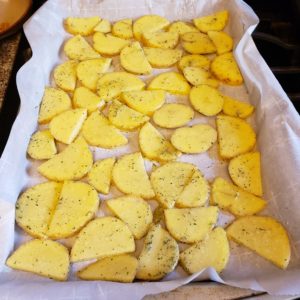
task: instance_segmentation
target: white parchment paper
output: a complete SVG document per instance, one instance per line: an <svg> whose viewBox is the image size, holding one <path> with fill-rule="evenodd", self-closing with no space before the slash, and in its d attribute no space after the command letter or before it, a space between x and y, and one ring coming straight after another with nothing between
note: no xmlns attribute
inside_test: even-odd
<svg viewBox="0 0 300 300"><path fill-rule="evenodd" d="M170 290L194 280L211 279L225 284L267 292L274 295L289 295L300 294L300 168L300 119L287 96L258 52L252 39L251 34L258 22L257 16L244 2L237 0L161 0L49 0L24 26L25 33L33 50L33 57L17 73L17 85L21 100L21 107L17 118L13 126L9 140L0 161L0 299L140 299L144 296ZM92 282L78 281L72 271L68 282L57 282L30 274L11 270L5 266L6 259L15 246L28 239L14 224L14 204L20 192L26 188L45 180L36 171L37 162L30 161L26 156L26 148L31 135L37 128L37 120L39 105L45 86L52 83L50 74L54 67L64 59L62 52L62 44L69 36L63 29L63 19L69 15L87 16L98 15L113 21L123 18L136 18L145 14L158 14L172 20L187 20L226 8L230 13L230 20L226 30L233 36L235 44L235 55L245 79L245 87L230 87L222 85L220 89L223 93L251 103L257 108L251 121L256 130L258 139L257 148L261 152L264 193L264 197L268 202L268 206L261 214L274 216L287 228L292 246L292 258L287 270L283 271L244 248L231 243L231 257L228 265L220 276L210 268L189 277L179 268L161 282L124 284L108 282ZM209 180L218 175L227 176L226 164L215 159L217 149L215 145L208 153L194 156L184 155L179 160L194 162ZM116 151L109 151L93 148L94 158L98 159L113 155L119 155L138 148L136 143L132 143L132 148L122 148ZM213 119L200 117L197 113L194 122L206 122L213 124ZM229 215L223 215L220 222L224 225L232 219ZM135 140L135 134L128 134L131 141ZM186 98L177 98L177 102L185 102ZM173 102L175 97L168 97L167 102ZM114 187L110 196L117 195ZM68 245L72 243L71 239L63 242ZM162 132L167 136L171 133L166 130ZM73 271L79 266L74 265Z"/></svg>

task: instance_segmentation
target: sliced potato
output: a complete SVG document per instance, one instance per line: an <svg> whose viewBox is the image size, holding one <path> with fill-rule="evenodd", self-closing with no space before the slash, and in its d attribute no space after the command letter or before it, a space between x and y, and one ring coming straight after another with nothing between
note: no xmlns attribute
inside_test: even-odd
<svg viewBox="0 0 300 300"><path fill-rule="evenodd" d="M88 183L95 187L97 191L104 194L108 194L109 192L112 176L112 170L116 160L113 156L109 158L105 159L95 162L88 174Z"/></svg>
<svg viewBox="0 0 300 300"><path fill-rule="evenodd" d="M254 106L253 106L249 104L235 99L228 96L223 95L224 100L223 109L223 113L230 116L234 117L243 118L243 119L248 117L252 114L254 110Z"/></svg>
<svg viewBox="0 0 300 300"><path fill-rule="evenodd" d="M85 141L82 137L78 137L75 141L62 151L49 160L40 165L38 168L39 173L51 180L59 181L70 180L76 180L82 178L91 168L93 163L93 159L92 154L88 147L87 143Z"/></svg>
<svg viewBox="0 0 300 300"><path fill-rule="evenodd" d="M190 92L189 99L191 103L195 110L204 115L209 116L213 116L217 114L222 111L224 101L222 96L218 90L207 85L199 85L201 86L193 87Z"/></svg>
<svg viewBox="0 0 300 300"><path fill-rule="evenodd" d="M227 116L217 116L216 122L218 134L219 150L221 157L226 159L231 158L236 156L250 151L255 146L256 140L256 135L254 131L250 125L245 121L238 118Z"/></svg>
<svg viewBox="0 0 300 300"><path fill-rule="evenodd" d="M176 49L168 49L145 47L144 50L147 59L151 65L152 67L159 68L168 68L175 64L181 58L182 54L182 50Z"/></svg>
<svg viewBox="0 0 300 300"><path fill-rule="evenodd" d="M203 32L214 31L219 31L223 30L227 23L228 19L229 16L228 11L224 10L225 11L220 11L214 14L194 19L193 21L195 25L199 30Z"/></svg>
<svg viewBox="0 0 300 300"><path fill-rule="evenodd" d="M209 80L211 75L210 74L207 70L197 67L187 67L183 69L183 72L184 76L188 82L195 86L197 86L203 84L210 85L210 81ZM214 88L216 84L218 88L218 83L217 83L213 86Z"/></svg>
<svg viewBox="0 0 300 300"><path fill-rule="evenodd" d="M94 27L102 20L97 16L93 17L87 17L83 18L75 17L70 17L66 18L64 23L65 25L66 30L70 33L74 35L78 34L84 36L92 35Z"/></svg>
<svg viewBox="0 0 300 300"><path fill-rule="evenodd" d="M249 192L258 196L262 196L263 192L262 185L261 173L260 160L260 152L252 152L250 153L242 154L232 159L229 163L228 169L231 178L236 185Z"/></svg>
<svg viewBox="0 0 300 300"><path fill-rule="evenodd" d="M54 140L54 139L49 130L41 130L43 131L38 131L33 134L30 139L30 141L28 145L27 152L30 157L37 160L48 159L52 158L57 152L56 146Z"/></svg>
<svg viewBox="0 0 300 300"><path fill-rule="evenodd" d="M143 158L140 152L125 155L118 159L114 166L112 174L113 181L119 190L126 194L132 194L147 199L154 197L154 193L152 189L151 184L146 171Z"/></svg>
<svg viewBox="0 0 300 300"><path fill-rule="evenodd" d="M216 47L218 56L219 55L228 52L232 51L233 47L233 40L229 35L224 32L214 31L208 31L207 33L209 37L212 41Z"/></svg>
<svg viewBox="0 0 300 300"><path fill-rule="evenodd" d="M153 224L157 224L162 222L165 223L164 210L166 209L160 205L158 205L155 209L153 213Z"/></svg>
<svg viewBox="0 0 300 300"><path fill-rule="evenodd" d="M257 216L247 216L235 220L227 229L227 234L229 238L255 252L259 255L268 260L277 266L282 269L286 269L289 263L291 254L290 244L287 232L283 226L277 221L271 217Z"/></svg>
<svg viewBox="0 0 300 300"><path fill-rule="evenodd" d="M175 48L178 43L179 39L179 36L177 32L169 32L157 31L155 32L147 32L143 33L142 38L143 43L147 46L157 48L167 49L171 49Z"/></svg>
<svg viewBox="0 0 300 300"><path fill-rule="evenodd" d="M135 239L141 239L147 232L152 222L153 217L150 205L145 201L141 198L133 195L129 195L120 197L108 200L105 202L115 215L127 224L133 235Z"/></svg>
<svg viewBox="0 0 300 300"><path fill-rule="evenodd" d="M129 283L133 281L137 270L138 264L138 260L134 256L126 254L120 254L122 255L111 256L103 258L89 265L77 272L77 276L81 279L86 280L94 280L109 281Z"/></svg>
<svg viewBox="0 0 300 300"><path fill-rule="evenodd" d="M132 19L122 19L124 20L117 21L112 27L112 33L113 35L123 39L129 39L133 38L133 34L132 25L133 22Z"/></svg>
<svg viewBox="0 0 300 300"><path fill-rule="evenodd" d="M186 33L181 36L183 48L188 52L192 54L209 54L214 53L216 52L216 48L215 46L206 34L199 32L189 32L187 33Z"/></svg>
<svg viewBox="0 0 300 300"><path fill-rule="evenodd" d="M187 67L195 67L202 68L208 70L210 66L210 60L205 56L201 55L197 55L193 54L195 55L186 55L181 58L178 64L179 69L182 71Z"/></svg>
<svg viewBox="0 0 300 300"><path fill-rule="evenodd" d="M111 26L110 22L106 19L102 19L93 30L94 30L94 32L108 33L111 32Z"/></svg>
<svg viewBox="0 0 300 300"><path fill-rule="evenodd" d="M176 72L165 72L167 73L162 73L156 76L149 84L147 88L149 90L163 90L172 94L177 94L186 95L190 92L190 87L183 76L180 74Z"/></svg>
<svg viewBox="0 0 300 300"><path fill-rule="evenodd" d="M196 28L192 25L185 22L180 21L176 21L169 26L168 31L171 32L175 32L179 34L180 35L182 35L188 32L198 32L197 28Z"/></svg>
<svg viewBox="0 0 300 300"><path fill-rule="evenodd" d="M68 91L66 92L71 92L75 89L76 85L76 72L77 62L75 61L70 60L63 63L59 65L54 69L54 73L53 74L54 80L57 86L63 90Z"/></svg>
<svg viewBox="0 0 300 300"><path fill-rule="evenodd" d="M180 253L180 262L183 268L190 274L192 274L202 270L208 267L213 267L218 273L222 271L226 266L229 259L230 254L230 250L229 245L227 238L226 233L223 228L217 227L211 232L202 240L193 245Z"/></svg>
<svg viewBox="0 0 300 300"><path fill-rule="evenodd" d="M10 257L6 260L6 265L14 269L19 270L30 272L52 279L63 281L67 280L69 269L69 256L68 249L62 245L56 242L49 240L44 240L34 239L22 245L12 253Z"/></svg>
<svg viewBox="0 0 300 300"><path fill-rule="evenodd" d="M213 182L212 187L211 204L219 206L220 208L228 211L238 217L243 216L255 214L263 209L266 205L266 201L249 193L242 189L228 182L221 177L217 177Z"/></svg>
<svg viewBox="0 0 300 300"><path fill-rule="evenodd" d="M179 257L179 249L177 244L175 240L170 236L168 232L163 229L159 224L158 224L151 227L145 239L142 251L138 259L139 264L136 276L137 279L148 280L158 280L162 278L166 275L174 270L177 264Z"/></svg>
<svg viewBox="0 0 300 300"><path fill-rule="evenodd" d="M123 254L133 252L135 251L135 245L133 236L127 225L120 220L114 217L107 216L107 217L96 218L87 224L79 233L73 245L71 252L71 262L75 262L108 256Z"/></svg>

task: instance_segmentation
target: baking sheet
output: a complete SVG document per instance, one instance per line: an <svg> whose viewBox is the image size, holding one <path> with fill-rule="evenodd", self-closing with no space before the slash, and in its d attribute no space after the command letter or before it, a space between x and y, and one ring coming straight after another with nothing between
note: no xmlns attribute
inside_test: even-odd
<svg viewBox="0 0 300 300"><path fill-rule="evenodd" d="M0 161L0 249L0 297L5 299L141 299L144 295L158 293L170 290L194 280L210 279L235 286L264 291L274 295L287 295L300 294L300 230L298 224L300 180L300 119L288 98L258 52L251 37L258 20L252 9L240 0L217 0L207 1L179 0L175 1L143 0L70 0L66 1L50 0L24 25L25 33L33 50L33 58L21 68L17 75L17 85L21 100L21 105L18 117L15 122L8 142ZM262 214L275 216L288 230L292 245L292 257L288 270L282 271L244 248L231 243L231 256L228 266L220 276L211 268L188 277L180 268L167 277L163 282L125 284L108 282L93 282L77 281L72 273L68 282L57 282L30 274L11 270L5 266L5 260L15 245L29 239L14 224L14 204L20 192L25 188L46 180L36 173L36 163L27 159L26 150L31 134L36 130L39 105L45 85L51 84L51 70L64 59L61 47L65 39L69 37L62 27L63 18L70 15L90 16L97 15L113 21L128 17L135 18L145 14L159 14L171 20L189 20L200 15L208 14L222 9L228 9L230 13L230 20L226 30L233 36L236 47L235 53L245 80L245 87L235 87L221 86L221 91L225 94L250 102L256 106L256 112L252 121L256 129L258 140L258 149L261 153L263 176L264 196L269 204ZM179 160L190 161L196 164L209 180L217 174L226 175L226 165L216 160L216 145L209 153L196 156L184 156ZM93 148L95 160L115 154L119 155L133 150L138 145L133 142L133 148L121 148L116 151L97 150ZM196 121L212 123L212 119L202 117L196 113ZM231 220L227 214L220 219L224 223ZM172 102L175 98L169 97L167 102ZM184 97L176 99L185 103ZM151 163L146 165L151 169ZM73 243L69 239L66 243ZM134 134L129 138L134 139ZM163 132L168 135L168 131Z"/></svg>

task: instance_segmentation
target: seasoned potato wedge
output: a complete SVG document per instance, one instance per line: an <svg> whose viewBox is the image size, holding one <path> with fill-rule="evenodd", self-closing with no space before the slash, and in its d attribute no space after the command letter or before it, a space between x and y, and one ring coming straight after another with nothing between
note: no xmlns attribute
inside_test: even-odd
<svg viewBox="0 0 300 300"><path fill-rule="evenodd" d="M65 29L70 33L74 35L78 34L84 36L92 35L94 27L102 20L97 16L93 17L87 17L83 18L75 17L70 17L66 18L64 23L65 25Z"/></svg>
<svg viewBox="0 0 300 300"><path fill-rule="evenodd" d="M133 34L132 25L133 22L132 19L122 19L124 20L117 21L112 27L112 33L113 35L123 39L129 39L133 38Z"/></svg>
<svg viewBox="0 0 300 300"><path fill-rule="evenodd" d="M68 249L62 245L56 242L49 240L44 240L34 239L22 245L13 252L6 262L6 265L14 269L19 270L30 272L52 279L63 281L67 280L69 269L69 256Z"/></svg>
<svg viewBox="0 0 300 300"><path fill-rule="evenodd" d="M70 180L76 180L82 178L91 168L93 163L93 159L92 154L88 147L87 143L85 141L82 137L78 137L76 140L61 152L55 155L54 157L40 165L38 168L39 173L51 180L59 181Z"/></svg>
<svg viewBox="0 0 300 300"><path fill-rule="evenodd" d="M208 54L216 52L216 48L215 46L206 34L199 32L190 32L186 33L181 36L183 48L188 52L192 54Z"/></svg>
<svg viewBox="0 0 300 300"><path fill-rule="evenodd" d="M175 130L171 137L171 142L173 146L181 152L193 154L197 153L201 153L206 151L216 142L217 138L217 133L215 129L209 125L203 124L198 124L191 127L187 127L179 128Z"/></svg>
<svg viewBox="0 0 300 300"><path fill-rule="evenodd" d="M190 92L189 99L191 103L195 110L204 115L209 116L213 116L217 114L222 111L224 101L222 96L218 90L207 85L199 85L201 86L193 87Z"/></svg>
<svg viewBox="0 0 300 300"><path fill-rule="evenodd" d="M52 158L57 152L56 146L54 140L54 139L49 130L41 130L43 131L38 131L33 134L30 139L30 141L28 145L27 152L30 157L37 160L48 159Z"/></svg>
<svg viewBox="0 0 300 300"><path fill-rule="evenodd" d="M154 197L154 192L152 189L151 184L146 171L143 158L140 152L125 155L118 159L114 166L112 174L113 181L119 190L126 194L132 194L146 199L150 199Z"/></svg>
<svg viewBox="0 0 300 300"><path fill-rule="evenodd" d="M81 279L86 280L92 280L111 281L118 282L129 283L133 281L136 274L137 269L138 265L138 260L134 256L127 254L120 254L122 255L111 256L103 258L89 265L77 272L77 276Z"/></svg>
<svg viewBox="0 0 300 300"><path fill-rule="evenodd" d="M149 32L143 33L142 38L143 43L147 46L157 48L167 49L171 49L175 48L178 43L179 39L179 36L177 32L168 32L158 31L156 32Z"/></svg>
<svg viewBox="0 0 300 300"><path fill-rule="evenodd" d="M256 140L256 135L254 131L250 125L245 121L238 118L227 116L218 116L216 120L218 135L219 148L219 152L222 158L228 159L236 156L250 151L255 146Z"/></svg>
<svg viewBox="0 0 300 300"><path fill-rule="evenodd" d="M289 264L291 253L290 244L287 232L283 226L277 221L271 217L257 216L247 216L235 220L227 229L227 234L229 238L253 251L264 258L268 260L280 268L285 269Z"/></svg>
<svg viewBox="0 0 300 300"><path fill-rule="evenodd" d="M243 216L255 214L263 209L266 205L266 201L249 193L242 189L228 182L221 177L217 177L213 182L212 187L211 204L219 206L220 208L228 211L238 217Z"/></svg>
<svg viewBox="0 0 300 300"><path fill-rule="evenodd" d="M234 117L243 118L243 119L248 117L252 114L254 110L254 106L253 106L249 104L235 99L228 96L223 95L224 100L223 109L223 113L230 116Z"/></svg>
<svg viewBox="0 0 300 300"><path fill-rule="evenodd" d="M165 208L160 205L158 205L153 212L153 224L158 224L162 222L164 223L165 221L164 212Z"/></svg>
<svg viewBox="0 0 300 300"><path fill-rule="evenodd" d="M262 185L261 173L260 160L260 152L252 152L250 153L242 154L232 159L229 163L228 169L231 178L236 185L249 192L253 194L258 196L262 196L263 192Z"/></svg>
<svg viewBox="0 0 300 300"><path fill-rule="evenodd" d="M167 73L162 73L156 76L150 83L147 88L149 90L163 90L172 94L177 94L186 95L188 94L190 90L190 86L182 75L176 72L165 72Z"/></svg>
<svg viewBox="0 0 300 300"><path fill-rule="evenodd" d="M217 88L219 84L218 81L212 78L210 78L211 76L211 74L206 70L202 68L196 67L187 67L183 69L183 72L184 76L188 82L195 86L201 85L203 84L211 86Z"/></svg>
<svg viewBox="0 0 300 300"><path fill-rule="evenodd" d="M233 45L233 40L228 34L224 32L214 31L208 31L207 33L209 37L212 41L216 47L218 56L219 55L224 54L224 53L232 51Z"/></svg>
<svg viewBox="0 0 300 300"><path fill-rule="evenodd" d="M159 224L158 224L151 227L145 239L142 251L138 259L139 264L136 276L136 278L144 280L158 280L162 278L166 275L174 270L177 264L179 257L179 249L177 244L175 240L171 237L167 231L162 228Z"/></svg>
<svg viewBox="0 0 300 300"><path fill-rule="evenodd" d="M53 74L54 80L57 86L63 90L68 92L72 92L75 89L76 85L76 72L77 62L75 61L70 60L63 63L57 66L54 70Z"/></svg>
<svg viewBox="0 0 300 300"><path fill-rule="evenodd" d="M103 19L93 28L94 32L107 33L111 32L111 24L107 19Z"/></svg>
<svg viewBox="0 0 300 300"><path fill-rule="evenodd" d="M152 222L153 217L150 205L146 201L139 197L132 195L124 196L108 200L105 203L114 214L124 222L127 224L133 235L135 239L141 239L147 232Z"/></svg>
<svg viewBox="0 0 300 300"><path fill-rule="evenodd" d="M183 104L173 103L167 103L169 104L165 104L153 114L153 119L154 123L161 127L168 128L175 128L180 127L185 125L194 118L194 111L188 106Z"/></svg>
<svg viewBox="0 0 300 300"><path fill-rule="evenodd" d="M83 261L101 257L129 253L135 251L135 245L133 236L127 225L120 220L114 217L107 216L107 217L96 218L87 224L79 233L75 241L71 251L71 262Z"/></svg>
<svg viewBox="0 0 300 300"><path fill-rule="evenodd" d="M168 68L175 64L181 58L182 54L182 50L176 49L167 49L157 48L145 47L144 50L147 59L153 68Z"/></svg>
<svg viewBox="0 0 300 300"><path fill-rule="evenodd" d="M105 159L95 162L88 174L88 183L92 185L99 192L104 194L108 194L109 192L112 176L112 170L116 160L113 156L110 158Z"/></svg>
<svg viewBox="0 0 300 300"><path fill-rule="evenodd" d="M230 250L229 245L227 238L226 233L223 228L217 227L211 232L202 240L193 245L180 253L180 263L185 270L190 274L192 274L202 270L208 267L213 267L218 273L222 271L226 266L229 259L230 254Z"/></svg>
<svg viewBox="0 0 300 300"><path fill-rule="evenodd" d="M194 19L193 21L195 25L199 30L203 32L214 31L219 31L223 30L227 23L228 19L229 16L228 11L224 10L225 11L220 11L214 14Z"/></svg>
<svg viewBox="0 0 300 300"><path fill-rule="evenodd" d="M196 28L192 25L185 22L179 21L177 21L173 23L168 27L168 31L171 32L175 32L179 34L180 35L182 35L188 32L198 32L197 28Z"/></svg>
<svg viewBox="0 0 300 300"><path fill-rule="evenodd" d="M194 54L195 55L186 55L181 58L178 64L178 68L182 71L187 67L195 67L202 68L208 70L210 66L210 61L206 56L202 55L198 55Z"/></svg>

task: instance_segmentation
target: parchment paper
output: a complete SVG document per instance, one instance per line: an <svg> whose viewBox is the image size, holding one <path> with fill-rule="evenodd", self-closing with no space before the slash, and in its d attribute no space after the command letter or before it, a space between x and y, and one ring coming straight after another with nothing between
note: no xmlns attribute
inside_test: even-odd
<svg viewBox="0 0 300 300"><path fill-rule="evenodd" d="M300 232L299 225L300 197L300 119L288 98L255 47L251 34L258 22L257 16L244 2L237 0L217 0L207 1L179 0L175 1L143 0L64 0L49 0L24 26L25 33L33 50L33 57L17 73L17 85L21 100L21 107L17 118L13 126L9 140L0 161L0 299L141 299L144 295L158 293L170 290L194 280L209 279L234 286L264 291L274 295L289 295L300 294ZM123 18L135 18L145 14L158 14L173 20L188 20L226 8L230 13L230 20L226 30L233 36L235 44L235 55L245 79L245 86L241 87L220 86L223 93L251 103L256 107L255 115L251 121L256 130L258 139L257 148L261 152L264 193L264 197L268 202L268 206L261 214L274 216L287 228L292 245L292 258L287 271L280 270L263 259L244 248L231 243L231 257L227 267L220 276L211 267L189 277L179 268L161 282L124 284L108 282L93 282L77 281L72 271L68 282L57 282L30 274L11 270L5 266L5 261L15 246L30 238L14 226L14 204L20 192L26 188L45 180L36 171L37 163L29 160L26 156L26 148L31 135L37 128L37 120L39 105L45 86L51 84L51 70L64 59L61 48L63 43L69 36L64 30L62 24L64 17L72 15L85 16L98 15L113 21ZM227 165L215 159L217 149L215 145L208 153L194 156L183 155L180 160L194 162L209 180L217 175L228 176L226 169ZM134 143L131 149L125 148L113 152L92 148L95 159L126 153L138 146ZM194 122L206 122L213 124L213 119L200 117L197 113ZM223 214L219 224L224 225L232 220L231 215ZM68 245L72 244L72 239L61 241ZM185 102L186 98L177 98L177 102ZM113 187L111 196L118 192ZM174 97L168 97L168 102L174 101ZM129 135L130 140L134 139L134 134ZM166 130L164 134L168 136L170 132ZM152 168L148 161L147 167ZM73 271L79 266L74 265Z"/></svg>

